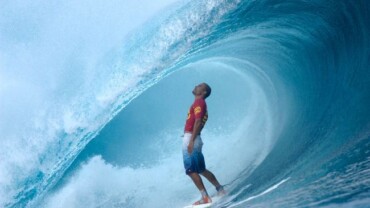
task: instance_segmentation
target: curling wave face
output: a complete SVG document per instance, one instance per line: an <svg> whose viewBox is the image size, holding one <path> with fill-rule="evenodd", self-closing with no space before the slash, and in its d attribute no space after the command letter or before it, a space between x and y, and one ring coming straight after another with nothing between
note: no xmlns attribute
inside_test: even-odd
<svg viewBox="0 0 370 208"><path fill-rule="evenodd" d="M271 207L330 206L334 204L351 205L367 204L369 158L370 114L369 37L370 32L369 4L365 1L350 2L344 1L221 1L220 0L176 3L141 27L119 39L124 32L114 34L117 39L108 46L94 45L87 41L78 49L70 49L71 38L65 40L55 37L55 41L60 43L58 55L63 63L55 67L54 71L39 78L14 78L11 73L4 73L15 81L29 80L38 99L30 98L19 106L24 109L21 115L9 112L4 114L6 118L14 118L17 125L27 123L18 131L7 128L2 120L3 137L0 158L9 158L1 161L0 206L87 207L169 207L185 205L198 197L194 187L184 175L181 160L181 136L188 106L192 101L191 90L195 84L206 81L214 90L208 101L209 117L203 136L207 167L214 171L221 181L228 185L229 194L219 206L242 207ZM10 90L11 83L2 84L1 96L26 93L21 89ZM45 43L45 39L38 39L36 35L17 42ZM88 33L92 29L89 25L79 31L71 31L71 36ZM5 69L15 61L0 53L5 61ZM91 49L106 49L89 59ZM37 67L49 57L43 56L30 67ZM51 89L45 90L34 81L43 81ZM50 47L35 47L28 50L42 52ZM112 50L120 40L124 42L123 46ZM2 38L9 48L13 46L7 38ZM62 74L60 79L55 78L53 72ZM75 4L65 4L69 7L78 9ZM20 57L29 56L27 49ZM11 99L3 104L10 107ZM32 119L28 123L23 114ZM92 41L98 40L98 35L92 37ZM68 55L72 50L76 56ZM92 4L90 9L99 6ZM114 19L114 15L106 18Z"/></svg>

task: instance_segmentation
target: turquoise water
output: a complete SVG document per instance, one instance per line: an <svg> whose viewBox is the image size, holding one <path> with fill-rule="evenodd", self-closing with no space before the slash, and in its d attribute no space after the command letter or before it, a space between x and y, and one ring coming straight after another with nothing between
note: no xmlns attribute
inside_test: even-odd
<svg viewBox="0 0 370 208"><path fill-rule="evenodd" d="M368 1L279 0L239 1L168 1L159 2L148 1L142 4L125 1L99 2L27 3L7 2L0 8L0 97L1 101L0 120L0 207L182 207L198 199L199 194L182 168L181 137L188 108L193 100L191 91L196 83L208 82L214 91L208 101L209 119L203 132L204 152L207 166L227 188L229 194L217 203L216 207L370 207L370 150L370 70L370 6ZM212 195L215 191L211 184L205 183Z"/></svg>

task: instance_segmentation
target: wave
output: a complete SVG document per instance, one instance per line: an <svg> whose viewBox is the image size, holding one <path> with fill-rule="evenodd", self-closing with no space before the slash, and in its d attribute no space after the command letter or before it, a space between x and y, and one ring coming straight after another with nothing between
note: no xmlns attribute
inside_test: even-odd
<svg viewBox="0 0 370 208"><path fill-rule="evenodd" d="M298 207L364 203L367 199L369 154L366 148L370 143L369 103L370 99L369 82L369 4L365 1L352 2L342 1L213 1L151 3L146 9L150 14L120 16L123 9L128 11L138 5L121 6L119 2L83 5L67 2L60 5L45 5L52 12L45 14L39 9L35 16L26 13L30 18L17 26L33 28L29 33L3 29L21 16L3 12L1 26L3 35L0 59L5 60L2 65L0 92L4 107L1 122L0 205L8 207L26 206L63 207L167 207L186 205L198 195L183 173L178 147L186 110L192 99L190 91L196 83L206 81L213 87L213 93L209 100L210 119L204 131L206 161L209 168L214 171L221 181L228 184L229 200L225 206L238 207L291 206ZM21 5L9 4L4 7L6 11L25 9ZM80 11L95 11L97 15L85 14L81 16ZM58 36L62 29L66 30L65 37ZM132 24L128 23L131 17L137 17ZM48 20L36 21L46 15ZM102 15L106 11L114 11L109 15ZM15 120L15 128L8 125ZM132 26L125 29L119 29L126 25ZM29 5L38 8L36 3Z"/></svg>

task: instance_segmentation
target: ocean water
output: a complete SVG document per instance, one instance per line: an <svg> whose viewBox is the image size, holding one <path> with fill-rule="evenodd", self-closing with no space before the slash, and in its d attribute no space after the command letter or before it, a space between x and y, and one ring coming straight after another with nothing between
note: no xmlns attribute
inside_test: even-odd
<svg viewBox="0 0 370 208"><path fill-rule="evenodd" d="M202 133L207 168L213 172L229 193L213 207L370 207L370 2L366 0L347 1L343 0L211 0L189 1L185 0L137 1L85 1L37 2L1 1L0 9L0 207L183 207L198 199L200 195L191 181L184 173L181 150L181 138L188 108L193 100L192 89L197 83L206 82L212 87L212 95L207 99L209 119ZM214 187L204 182L211 195L215 193Z"/></svg>

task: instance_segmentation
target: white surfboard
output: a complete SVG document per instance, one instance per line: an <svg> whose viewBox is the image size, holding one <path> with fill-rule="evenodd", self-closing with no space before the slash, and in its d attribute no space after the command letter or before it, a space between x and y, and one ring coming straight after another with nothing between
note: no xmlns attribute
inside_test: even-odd
<svg viewBox="0 0 370 208"><path fill-rule="evenodd" d="M222 197L220 196L214 196L210 198L212 199L212 202L211 203L196 205L190 205L183 207L186 208L208 208L213 207L211 206L217 203L217 201Z"/></svg>
<svg viewBox="0 0 370 208"><path fill-rule="evenodd" d="M190 205L183 207L186 208L210 208L212 206L213 202L211 203L196 205Z"/></svg>

